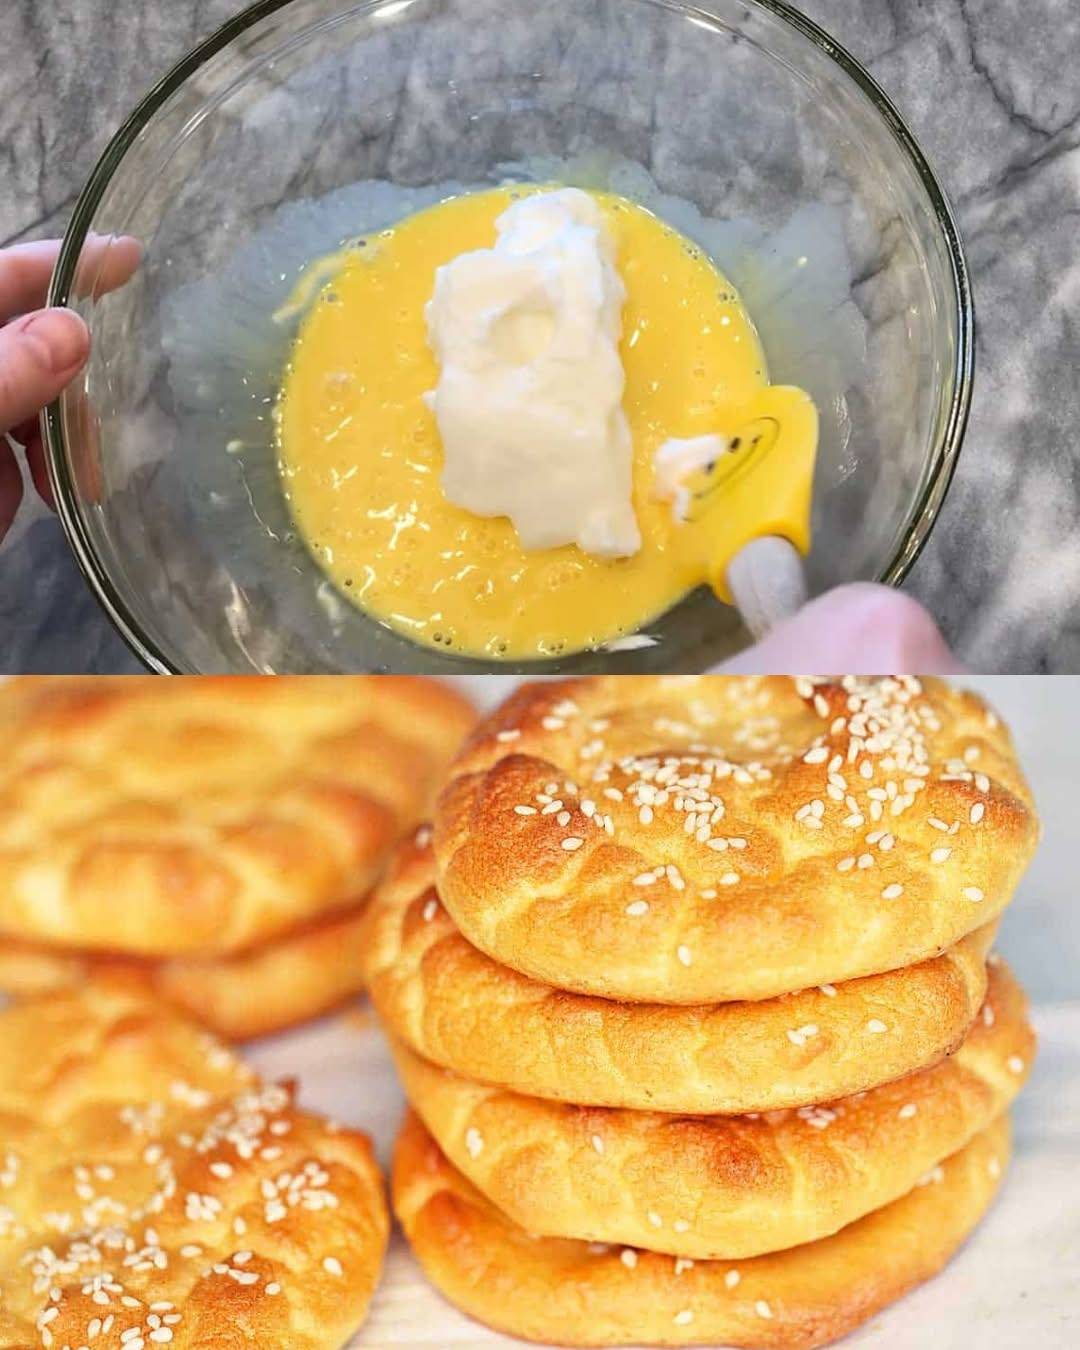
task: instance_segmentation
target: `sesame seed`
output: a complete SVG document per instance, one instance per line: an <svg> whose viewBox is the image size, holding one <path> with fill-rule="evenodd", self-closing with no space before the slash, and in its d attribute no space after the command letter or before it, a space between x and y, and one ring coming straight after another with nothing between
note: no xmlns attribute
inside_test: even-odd
<svg viewBox="0 0 1080 1350"><path fill-rule="evenodd" d="M684 1309L675 1315L674 1321L676 1325L687 1325L693 1321L694 1313L689 1309Z"/></svg>
<svg viewBox="0 0 1080 1350"><path fill-rule="evenodd" d="M674 1273L677 1277L685 1271L693 1268L694 1263L692 1259L683 1257L677 1257L675 1261Z"/></svg>
<svg viewBox="0 0 1080 1350"><path fill-rule="evenodd" d="M984 893L980 888L973 886L968 886L963 889L962 894L968 900L974 903L980 903L984 898Z"/></svg>
<svg viewBox="0 0 1080 1350"><path fill-rule="evenodd" d="M538 814L536 808L528 805L519 804L514 806L514 812L521 816L530 816Z"/></svg>
<svg viewBox="0 0 1080 1350"><path fill-rule="evenodd" d="M597 1154L604 1154L604 1140L597 1134L593 1134L591 1137L592 1148L593 1147Z"/></svg>
<svg viewBox="0 0 1080 1350"><path fill-rule="evenodd" d="M439 909L439 901L434 898L429 898L423 908L422 915L424 922L431 922L437 914Z"/></svg>
<svg viewBox="0 0 1080 1350"><path fill-rule="evenodd" d="M496 734L496 740L501 743L507 743L519 738L521 734L520 729L504 729Z"/></svg>
<svg viewBox="0 0 1080 1350"><path fill-rule="evenodd" d="M977 802L971 806L969 814L969 820L972 825L976 825L982 820L985 813L985 805L981 802Z"/></svg>
<svg viewBox="0 0 1080 1350"><path fill-rule="evenodd" d="M875 1018L867 1022L866 1027L867 1031L873 1034L878 1034L886 1032L888 1028L885 1023L880 1020Z"/></svg>
<svg viewBox="0 0 1080 1350"><path fill-rule="evenodd" d="M465 1141L466 1148L471 1157L475 1159L481 1152L484 1146L483 1138L479 1130L475 1127L470 1127L466 1132Z"/></svg>
<svg viewBox="0 0 1080 1350"><path fill-rule="evenodd" d="M561 847L566 851L575 851L583 845L584 841L582 838L574 836L568 836L561 841Z"/></svg>
<svg viewBox="0 0 1080 1350"><path fill-rule="evenodd" d="M738 883L740 879L739 874L732 872L726 872L719 879L719 884L725 886L730 886Z"/></svg>
<svg viewBox="0 0 1080 1350"><path fill-rule="evenodd" d="M899 1118L904 1120L912 1118L917 1114L917 1106L913 1103L907 1103L901 1107L898 1113Z"/></svg>
<svg viewBox="0 0 1080 1350"><path fill-rule="evenodd" d="M624 1248L620 1254L620 1261L629 1269L634 1269L638 1261L638 1256L636 1250L629 1248Z"/></svg>
<svg viewBox="0 0 1080 1350"><path fill-rule="evenodd" d="M660 1215L654 1211L649 1211L647 1217L649 1224L654 1227L658 1228L662 1226L662 1219Z"/></svg>
<svg viewBox="0 0 1080 1350"><path fill-rule="evenodd" d="M341 1262L335 1257L329 1256L324 1259L322 1263L324 1270L331 1275L339 1277L344 1274L343 1268Z"/></svg>
<svg viewBox="0 0 1080 1350"><path fill-rule="evenodd" d="M632 917L639 917L647 913L650 907L648 903L644 900L637 900L632 902L625 907L625 913Z"/></svg>
<svg viewBox="0 0 1080 1350"><path fill-rule="evenodd" d="M1019 1074L1023 1072L1025 1067L1023 1059L1019 1056L1013 1055L1008 1058L1007 1062L1007 1066L1010 1071L1015 1074Z"/></svg>
<svg viewBox="0 0 1080 1350"><path fill-rule="evenodd" d="M948 860L951 853L951 849L943 846L933 849L929 855L932 863L941 864Z"/></svg>
<svg viewBox="0 0 1080 1350"><path fill-rule="evenodd" d="M264 1291L267 1296L275 1296L281 1292L281 1285L276 1281L266 1284Z"/></svg>
<svg viewBox="0 0 1080 1350"><path fill-rule="evenodd" d="M854 856L848 856L841 859L837 864L837 870L842 873L852 870L855 866L856 860Z"/></svg>
<svg viewBox="0 0 1080 1350"><path fill-rule="evenodd" d="M832 998L836 996L836 988L831 984L824 984L819 987L820 992L827 997Z"/></svg>
<svg viewBox="0 0 1080 1350"><path fill-rule="evenodd" d="M692 954L689 948L685 945L680 945L677 950L677 955L678 959L683 966L688 967L692 964Z"/></svg>
<svg viewBox="0 0 1080 1350"><path fill-rule="evenodd" d="M652 823L654 817L652 808L648 805L643 805L639 811L639 819L641 824L646 825Z"/></svg>
<svg viewBox="0 0 1080 1350"><path fill-rule="evenodd" d="M232 1174L233 1168L227 1163L219 1161L210 1164L210 1172L215 1176L221 1179L228 1179Z"/></svg>
<svg viewBox="0 0 1080 1350"><path fill-rule="evenodd" d="M823 746L812 747L803 758L804 764L816 764L821 763L829 758L829 752L827 747Z"/></svg>
<svg viewBox="0 0 1080 1350"><path fill-rule="evenodd" d="M995 1022L995 1015L993 1007L987 1002L982 1009L982 1019L985 1026L989 1028L993 1026Z"/></svg>
<svg viewBox="0 0 1080 1350"><path fill-rule="evenodd" d="M564 827L570 823L571 817L571 812L563 810L557 814L556 819L557 823L560 827Z"/></svg>
<svg viewBox="0 0 1080 1350"><path fill-rule="evenodd" d="M857 867L862 870L868 869L873 866L874 860L871 854L867 853L862 853L857 860Z"/></svg>
<svg viewBox="0 0 1080 1350"><path fill-rule="evenodd" d="M902 885L898 883L893 883L884 887L881 893L882 898L886 900L890 900L898 898L902 895L904 889Z"/></svg>
<svg viewBox="0 0 1080 1350"><path fill-rule="evenodd" d="M764 1300L758 1300L755 1304L755 1310L759 1317L766 1319L771 1319L773 1315L771 1308L768 1302Z"/></svg>
<svg viewBox="0 0 1080 1350"><path fill-rule="evenodd" d="M727 1271L724 1277L725 1286L729 1289L733 1289L740 1283L741 1275L737 1269L732 1269Z"/></svg>

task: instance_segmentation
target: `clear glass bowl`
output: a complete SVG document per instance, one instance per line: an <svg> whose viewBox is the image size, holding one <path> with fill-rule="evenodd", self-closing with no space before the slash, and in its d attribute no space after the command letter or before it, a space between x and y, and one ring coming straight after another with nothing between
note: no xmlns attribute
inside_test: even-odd
<svg viewBox="0 0 1080 1350"><path fill-rule="evenodd" d="M619 187L698 235L741 289L762 336L773 379L807 386L823 414L809 574L812 591L853 579L901 580L927 538L954 470L972 392L973 312L963 252L951 212L932 171L888 98L842 48L798 12L774 0L428 0L262 0L193 52L152 91L113 140L77 205L52 286L51 303L75 305L91 326L95 349L84 379L45 415L58 507L81 566L117 626L150 667L178 672L477 671L486 664L415 646L339 599L292 530L275 474L272 409L292 330L272 318L306 263L361 230L391 223L402 202L531 173ZM746 645L738 616L701 590L647 628L657 645L631 651L588 653L507 670L698 670ZM89 235L133 234L144 243L144 262L126 287L97 299L85 247Z"/></svg>

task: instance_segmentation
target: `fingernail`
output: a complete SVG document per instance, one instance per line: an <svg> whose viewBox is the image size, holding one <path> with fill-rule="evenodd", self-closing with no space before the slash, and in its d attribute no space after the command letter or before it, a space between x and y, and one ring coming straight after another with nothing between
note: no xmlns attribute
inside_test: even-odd
<svg viewBox="0 0 1080 1350"><path fill-rule="evenodd" d="M37 346L40 360L55 374L61 374L80 364L85 359L88 345L86 328L82 320L70 310L57 308L36 315L26 322L23 331L23 337L28 338Z"/></svg>

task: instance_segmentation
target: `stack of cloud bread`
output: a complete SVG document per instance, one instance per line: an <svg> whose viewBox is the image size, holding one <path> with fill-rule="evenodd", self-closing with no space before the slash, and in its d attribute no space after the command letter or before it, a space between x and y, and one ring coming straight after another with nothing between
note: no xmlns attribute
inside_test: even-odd
<svg viewBox="0 0 1080 1350"><path fill-rule="evenodd" d="M31 999L0 1014L0 1346L5 1350L159 1350L235 1350L239 1347L339 1350L362 1322L379 1277L389 1229L382 1179L366 1137L296 1108L291 1087L265 1084L201 1027L141 990L104 981L78 990Z"/></svg>
<svg viewBox="0 0 1080 1350"><path fill-rule="evenodd" d="M940 1269L973 1229L997 1190L1009 1150L1008 1110L1035 1053L1022 992L1005 967L988 955L996 925L1038 840L1034 809L1006 731L980 699L934 681L621 677L525 687L482 725L457 759L436 810L433 847L422 838L403 851L369 911L368 980L412 1107L398 1145L393 1180L394 1207L421 1266L447 1298L482 1321L518 1336L557 1344L815 1346L834 1340Z"/></svg>
<svg viewBox="0 0 1080 1350"><path fill-rule="evenodd" d="M21 996L82 984L89 977L122 975L192 1012L218 1033L237 1040L267 1033L320 1014L362 988L361 923L367 898L399 839L426 817L452 754L476 720L470 706L451 689L431 680L385 677L331 678L14 680L0 688L0 992Z"/></svg>

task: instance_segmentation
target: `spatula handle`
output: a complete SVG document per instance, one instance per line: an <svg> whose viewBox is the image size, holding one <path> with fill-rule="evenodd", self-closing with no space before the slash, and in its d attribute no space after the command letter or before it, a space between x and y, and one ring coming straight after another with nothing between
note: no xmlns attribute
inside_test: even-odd
<svg viewBox="0 0 1080 1350"><path fill-rule="evenodd" d="M808 597L802 557L789 540L776 536L765 536L751 541L738 552L729 564L726 573L727 584L745 624L755 639L760 639L780 621L794 614L805 604Z"/></svg>

